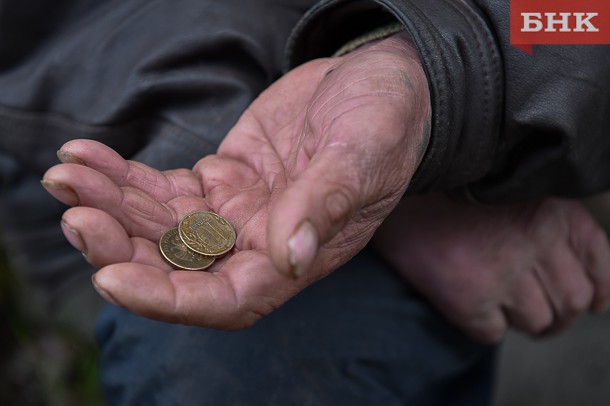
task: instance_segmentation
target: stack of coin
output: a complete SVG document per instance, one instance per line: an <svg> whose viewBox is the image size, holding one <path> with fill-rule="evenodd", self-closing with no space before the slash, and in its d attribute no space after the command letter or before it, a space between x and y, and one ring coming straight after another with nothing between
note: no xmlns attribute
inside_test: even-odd
<svg viewBox="0 0 610 406"><path fill-rule="evenodd" d="M236 233L231 224L223 217L215 213L207 211L196 211L185 216L177 227L169 230L162 236L159 242L161 253L168 262L177 267L186 270L203 270L211 266L217 258L222 256L233 248L236 240Z"/></svg>

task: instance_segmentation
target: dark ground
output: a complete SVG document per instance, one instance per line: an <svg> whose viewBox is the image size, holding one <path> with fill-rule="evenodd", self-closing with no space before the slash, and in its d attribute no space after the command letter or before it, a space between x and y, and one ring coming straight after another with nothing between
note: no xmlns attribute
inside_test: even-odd
<svg viewBox="0 0 610 406"><path fill-rule="evenodd" d="M9 269L4 252L0 250L0 363L0 405L13 406L99 406L103 404L97 378L97 351L92 336L93 316L102 302L96 295L87 278L83 278L82 293L67 303L62 315L50 319L38 294L19 278L19 273ZM556 338L544 340L533 340L516 333L509 333L501 350L497 389L493 406L604 406L610 404L610 314L582 317L571 330ZM610 198L603 196L588 202L604 226L610 231Z"/></svg>

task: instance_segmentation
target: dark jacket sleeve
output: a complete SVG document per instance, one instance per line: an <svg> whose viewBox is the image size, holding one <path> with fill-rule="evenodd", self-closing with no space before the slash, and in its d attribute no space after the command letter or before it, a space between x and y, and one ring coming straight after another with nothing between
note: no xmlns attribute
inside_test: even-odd
<svg viewBox="0 0 610 406"><path fill-rule="evenodd" d="M432 138L424 159L409 188L413 193L437 190L473 195L478 200L491 203L524 200L546 195L585 196L610 188L610 45L535 45L533 56L513 47L509 44L509 2L492 0L464 1L441 0L431 1L399 0L357 1L331 0L318 3L301 21L295 30L288 49L288 65L293 66L313 58L329 55L350 38L386 21L398 19L410 33L422 59L430 85L433 109Z"/></svg>
<svg viewBox="0 0 610 406"><path fill-rule="evenodd" d="M26 6L19 0L5 0L0 8L0 145L0 151L18 160L23 167L39 174L58 161L54 152L66 141L76 138L94 138L120 151L123 156L141 161L161 169L191 166L204 155L212 153L243 111L260 92L279 76L286 40L297 21L316 1L308 0L183 0L152 2L145 0L61 0L57 1L33 0Z"/></svg>

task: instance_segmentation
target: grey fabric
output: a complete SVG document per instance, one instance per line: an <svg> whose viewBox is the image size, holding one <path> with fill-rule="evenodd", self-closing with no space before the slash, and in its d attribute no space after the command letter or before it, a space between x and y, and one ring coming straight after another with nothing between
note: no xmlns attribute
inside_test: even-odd
<svg viewBox="0 0 610 406"><path fill-rule="evenodd" d="M484 406L490 404L494 365L495 347L476 344L452 327L412 291L369 250L364 250L345 266L303 292L247 330L230 332L178 325L169 325L135 316L124 309L109 308L99 320L97 335L102 345L102 378L107 404L114 406L142 405L177 406L199 405L262 406L393 406L406 405L429 406Z"/></svg>

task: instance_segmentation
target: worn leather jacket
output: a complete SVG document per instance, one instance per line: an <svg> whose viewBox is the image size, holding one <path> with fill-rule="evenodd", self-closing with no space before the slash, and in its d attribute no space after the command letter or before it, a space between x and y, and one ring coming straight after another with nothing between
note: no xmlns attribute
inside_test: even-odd
<svg viewBox="0 0 610 406"><path fill-rule="evenodd" d="M411 186L412 191L449 190L474 197L479 201L499 203L529 199L546 195L581 196L602 191L610 187L610 45L536 45L532 56L510 45L509 1L479 0L450 0L432 1L398 0L361 1L327 0L317 4L298 25L289 45L289 58L291 66L330 52L347 39L390 16L402 22L411 35L420 53L430 84L433 108L433 124L432 139L424 160Z"/></svg>

